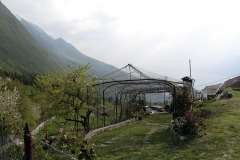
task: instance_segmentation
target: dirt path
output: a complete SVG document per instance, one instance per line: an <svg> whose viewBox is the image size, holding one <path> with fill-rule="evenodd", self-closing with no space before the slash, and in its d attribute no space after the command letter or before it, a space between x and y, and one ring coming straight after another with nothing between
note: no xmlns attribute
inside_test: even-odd
<svg viewBox="0 0 240 160"><path fill-rule="evenodd" d="M108 146L112 144L117 140L123 137L129 133L129 131L125 130L127 131L122 132L119 136L118 134L117 136L110 139L105 142L106 143L101 144L101 146Z"/></svg>
<svg viewBox="0 0 240 160"><path fill-rule="evenodd" d="M144 121L142 122L146 125L151 125L152 127L150 131L146 133L146 134L143 138L140 146L149 145L151 143L150 140L151 136L157 131L168 127L168 125L164 124L153 123L145 122ZM120 135L116 135L116 137L113 137L104 142L105 143L100 144L101 147L112 146L110 145L116 142L114 141L117 141L123 137L129 134L129 132L130 131L127 130L123 131ZM134 128L136 128L135 126Z"/></svg>
<svg viewBox="0 0 240 160"><path fill-rule="evenodd" d="M146 135L143 139L142 144L143 142L143 146L144 145L150 144L149 140L152 134L156 132L159 128L152 128Z"/></svg>
<svg viewBox="0 0 240 160"><path fill-rule="evenodd" d="M143 139L142 144L143 142L143 146L144 145L150 144L149 140L150 140L151 135L155 133L157 131L165 128L169 126L164 124L152 123L146 122L147 125L153 125L154 126L146 135Z"/></svg>

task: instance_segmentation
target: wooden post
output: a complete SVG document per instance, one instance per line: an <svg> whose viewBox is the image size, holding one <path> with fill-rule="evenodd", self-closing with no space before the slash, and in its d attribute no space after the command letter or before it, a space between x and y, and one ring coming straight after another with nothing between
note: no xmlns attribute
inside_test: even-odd
<svg viewBox="0 0 240 160"><path fill-rule="evenodd" d="M33 160L33 156L32 145L32 140L31 135L30 128L28 123L25 124L24 138L24 142L25 156L24 155L25 159L26 160Z"/></svg>
<svg viewBox="0 0 240 160"><path fill-rule="evenodd" d="M2 142L1 146L4 147L4 138L3 129L3 125L1 128L1 144ZM5 158L4 151L1 151L2 155L2 160L6 159ZM5 120L4 115L2 118L2 122L6 121ZM1 157L0 156L0 158L1 158Z"/></svg>

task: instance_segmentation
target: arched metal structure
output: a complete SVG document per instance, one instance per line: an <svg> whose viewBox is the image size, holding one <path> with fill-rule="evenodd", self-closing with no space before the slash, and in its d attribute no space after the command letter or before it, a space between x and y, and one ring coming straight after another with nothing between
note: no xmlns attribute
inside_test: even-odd
<svg viewBox="0 0 240 160"><path fill-rule="evenodd" d="M96 80L96 85L94 85L98 88L99 94L102 100L101 101L101 105L105 107L105 101L106 97L108 97L112 95L115 95L115 102L116 100L115 107L115 115L117 119L118 104L122 105L123 96L126 100L127 95L131 95L132 97L136 96L140 94L153 93L160 93L167 92L171 94L174 101L175 98L176 88L179 87L187 86L192 85L186 82L177 80L166 76L161 76L151 72L133 66L133 65L129 64L124 67L116 71L106 75ZM176 104L173 104L173 118L175 118L175 108ZM105 125L105 116L104 118L104 127Z"/></svg>

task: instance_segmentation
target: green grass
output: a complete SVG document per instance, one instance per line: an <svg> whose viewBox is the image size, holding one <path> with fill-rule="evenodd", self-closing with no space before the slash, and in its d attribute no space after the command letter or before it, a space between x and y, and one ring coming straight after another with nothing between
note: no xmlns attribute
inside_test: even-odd
<svg viewBox="0 0 240 160"><path fill-rule="evenodd" d="M206 128L199 132L199 136L192 140L185 142L174 141L171 135L169 126L172 115L168 114L156 114L145 118L141 121L137 121L122 127L116 130L101 133L92 137L92 142L96 145L95 150L97 155L97 159L152 159L172 159L189 160L212 159L216 160L227 159L239 159L240 155L240 114L240 92L232 90L234 97L230 99L222 99L209 104L199 109L212 111L214 114L209 117L205 120L206 124ZM53 122L49 124L49 134L57 132L59 127ZM66 123L64 128L72 127L73 123ZM48 150L49 155L53 156L53 151ZM37 137L42 138L39 134Z"/></svg>
<svg viewBox="0 0 240 160"><path fill-rule="evenodd" d="M146 137L148 132L153 132L156 130L160 130L160 129L164 131L168 130L169 123L171 118L171 115L153 115L147 119L130 124L121 128L117 130L107 132L97 135L93 137L93 142L95 143L96 147L95 149L99 158L102 159L122 159L120 158L128 159L134 157L137 159L141 158L143 155L142 154L145 149L148 145L147 144L152 141ZM159 119L159 116L161 116L161 119Z"/></svg>
<svg viewBox="0 0 240 160"><path fill-rule="evenodd" d="M192 140L187 142L183 142L175 141L172 139L169 127L171 118L171 115L165 114L157 114L133 123L116 130L105 132L97 135L92 138L93 143L97 146L95 148L98 159L172 159L188 160L213 159L219 160L224 159L240 159L240 101L239 92L233 90L233 98L229 99L223 99L212 103L200 109L210 110L215 113L215 114L206 119L206 128L199 132L199 136Z"/></svg>

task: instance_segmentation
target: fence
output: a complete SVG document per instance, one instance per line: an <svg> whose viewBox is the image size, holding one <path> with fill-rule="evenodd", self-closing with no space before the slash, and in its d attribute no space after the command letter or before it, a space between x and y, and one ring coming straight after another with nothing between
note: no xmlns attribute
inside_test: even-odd
<svg viewBox="0 0 240 160"><path fill-rule="evenodd" d="M69 159L73 160L77 160L77 159L73 157L73 156L69 154L64 152L64 151L59 150L55 147L50 145L49 144L42 141L41 140L39 141L37 139L32 136L31 137L31 133L30 128L28 123L25 124L24 135L24 153L25 151L24 159L27 160L33 160L33 140L35 140L39 142L36 143L40 143L47 146L48 148L52 148L53 150L66 156L70 158Z"/></svg>

